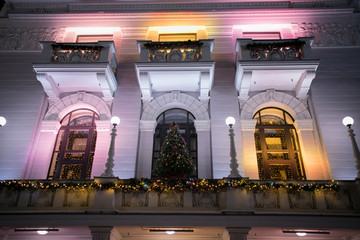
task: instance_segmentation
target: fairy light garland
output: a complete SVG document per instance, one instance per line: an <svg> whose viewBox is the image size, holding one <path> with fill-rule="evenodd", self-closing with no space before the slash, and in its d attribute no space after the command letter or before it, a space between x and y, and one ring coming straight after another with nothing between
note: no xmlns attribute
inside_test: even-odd
<svg viewBox="0 0 360 240"><path fill-rule="evenodd" d="M96 181L78 182L69 182L39 181L34 181L10 180L0 181L0 190L27 190L31 191L40 190L45 190L54 191L63 189L68 191L73 190L79 190L83 191L88 190L112 190L122 192L163 192L172 191L181 192L186 191L201 192L205 191L210 192L216 192L225 191L229 189L245 189L251 191L275 190L284 189L290 191L339 191L340 187L337 183L333 181L330 183L303 183L275 182L271 181L265 182L252 181L247 179L166 179L149 179L142 178L138 179L131 179L119 180L114 183L103 184Z"/></svg>

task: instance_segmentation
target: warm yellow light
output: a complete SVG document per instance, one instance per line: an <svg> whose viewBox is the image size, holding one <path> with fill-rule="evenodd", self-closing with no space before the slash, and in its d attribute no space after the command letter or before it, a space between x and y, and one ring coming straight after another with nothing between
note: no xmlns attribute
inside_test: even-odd
<svg viewBox="0 0 360 240"><path fill-rule="evenodd" d="M162 27L149 27L149 31L158 31L159 34L166 33L195 33L200 30L206 30L205 26L166 26Z"/></svg>

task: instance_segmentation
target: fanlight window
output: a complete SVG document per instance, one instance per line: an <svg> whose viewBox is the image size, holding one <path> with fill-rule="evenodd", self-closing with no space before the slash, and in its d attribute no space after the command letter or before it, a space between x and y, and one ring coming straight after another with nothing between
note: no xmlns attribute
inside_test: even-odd
<svg viewBox="0 0 360 240"><path fill-rule="evenodd" d="M153 153L153 161L152 165L154 170L154 165L156 161L160 154L162 144L164 143L166 137L170 130L169 124L174 122L178 125L181 135L184 139L192 161L194 165L196 170L194 173L193 177L197 177L197 137L196 130L194 126L194 122L195 118L191 113L185 110L181 109L171 109L162 113L157 119L157 126L155 130L154 138ZM154 172L152 172L153 177L155 177Z"/></svg>
<svg viewBox="0 0 360 240"><path fill-rule="evenodd" d="M76 110L66 115L61 122L61 127L58 134L48 175L48 179L90 179L97 135L95 123L95 120L99 118L95 112L85 109L79 109L81 110Z"/></svg>
<svg viewBox="0 0 360 240"><path fill-rule="evenodd" d="M258 165L260 179L291 180L301 180L305 179L299 143L296 131L293 125L294 121L290 114L280 109L274 108L265 108L256 113L253 118L257 120L255 135L256 150Z"/></svg>

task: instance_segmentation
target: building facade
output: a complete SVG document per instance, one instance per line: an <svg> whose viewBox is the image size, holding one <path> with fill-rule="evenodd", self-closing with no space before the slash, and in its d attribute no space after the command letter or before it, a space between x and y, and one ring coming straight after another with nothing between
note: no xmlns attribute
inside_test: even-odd
<svg viewBox="0 0 360 240"><path fill-rule="evenodd" d="M360 239L359 210L360 188L358 180L360 169L360 154L355 142L359 140L360 100L360 48L359 1L222 1L218 0L206 1L108 1L6 0L1 12L0 25L0 113L8 122L0 127L1 239L71 238L76 239L208 239ZM184 180L164 179L156 175L155 164L172 122L176 123L188 149L195 170ZM344 116L353 116L355 138L342 123ZM38 228L50 231L45 237L37 235ZM236 122L228 126L224 121L231 115ZM112 126L111 119L116 115L121 122ZM306 232L307 236L299 237L295 232ZM112 171L112 176L104 174L105 169ZM166 231L176 232L167 236Z"/></svg>

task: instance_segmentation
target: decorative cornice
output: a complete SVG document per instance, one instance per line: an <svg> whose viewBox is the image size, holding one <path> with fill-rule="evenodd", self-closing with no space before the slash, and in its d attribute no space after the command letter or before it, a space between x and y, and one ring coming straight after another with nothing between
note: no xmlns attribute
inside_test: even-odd
<svg viewBox="0 0 360 240"><path fill-rule="evenodd" d="M236 9L213 11L209 11L187 12L186 17L229 17L235 17L241 19L247 18L250 15L262 18L268 17L266 15L275 16L287 16L291 17L298 16L317 16L317 17L325 15L327 16L352 14L355 10L352 8L325 8L321 9L315 8L300 8L302 9L290 8L273 9L269 8L258 8ZM98 19L111 19L115 20L120 19L125 19L129 21L139 21L139 19L143 19L155 17L161 18L175 17L184 18L184 13L180 11L171 12L171 10L165 11L159 11L154 10L147 12L106 12L96 12L70 13L66 12L58 13L35 13L31 14L20 12L19 13L13 12L8 14L8 17L12 19L64 19L68 20L73 19L83 20L92 19L95 17Z"/></svg>

